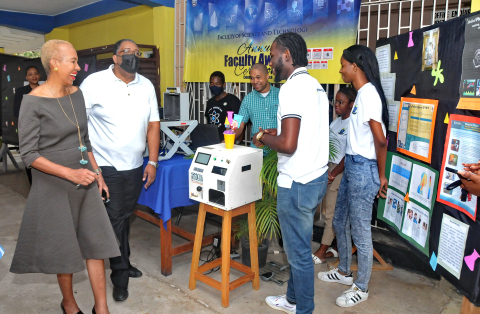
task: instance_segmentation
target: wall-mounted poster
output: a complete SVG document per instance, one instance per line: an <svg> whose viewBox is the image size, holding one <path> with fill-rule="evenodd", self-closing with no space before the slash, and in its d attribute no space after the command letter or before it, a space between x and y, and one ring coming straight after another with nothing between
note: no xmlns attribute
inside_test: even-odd
<svg viewBox="0 0 480 314"><path fill-rule="evenodd" d="M438 201L463 212L475 221L476 219L477 197L467 193L467 197L462 199L461 194L461 188L458 187L452 190L447 190L447 186L459 179L457 174L446 170L447 167L457 170L463 170L463 163L477 163L480 159L480 118L469 117L451 114L449 121L442 165L440 176L439 190L437 196Z"/></svg>
<svg viewBox="0 0 480 314"><path fill-rule="evenodd" d="M438 28L423 32L423 40L422 63L422 71L434 70L437 68L438 58L438 54L439 32L439 28Z"/></svg>
<svg viewBox="0 0 480 314"><path fill-rule="evenodd" d="M433 137L434 133L436 113L438 104L438 100L410 98L401 97L401 102L397 130L397 151L401 152L408 155L425 162L430 163Z"/></svg>

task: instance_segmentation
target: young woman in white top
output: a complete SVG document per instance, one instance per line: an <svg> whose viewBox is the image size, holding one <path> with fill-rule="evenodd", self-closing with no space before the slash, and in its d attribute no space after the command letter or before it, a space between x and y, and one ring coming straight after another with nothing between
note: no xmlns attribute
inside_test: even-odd
<svg viewBox="0 0 480 314"><path fill-rule="evenodd" d="M335 97L335 103L334 107L337 117L330 125L330 136L335 137L338 152L335 157L329 159L328 168L328 188L320 207L325 217L325 225L320 248L312 255L313 263L318 264L325 263L327 257L337 257L338 255L335 249L330 247L335 237L335 233L332 225L337 196L344 168L344 159L346 148L349 125L349 121L350 113L356 99L357 91L350 87L343 87L337 93Z"/></svg>
<svg viewBox="0 0 480 314"><path fill-rule="evenodd" d="M319 279L329 282L335 282L352 286L349 290L345 291L336 301L337 306L350 307L368 299L368 284L370 279L373 260L373 248L371 234L372 207L375 197L386 197L388 182L385 176L385 166L387 151L386 128L388 124L388 115L386 99L380 83L378 64L375 54L367 47L359 45L354 45L343 51L340 72L345 83L351 83L358 92L356 100L350 115L349 132L347 139L346 154L344 158L345 169L340 185L333 222L333 226L336 233L340 262L338 268L318 274ZM350 270L351 258L352 236L358 252L358 270L357 277L354 284L353 276Z"/></svg>

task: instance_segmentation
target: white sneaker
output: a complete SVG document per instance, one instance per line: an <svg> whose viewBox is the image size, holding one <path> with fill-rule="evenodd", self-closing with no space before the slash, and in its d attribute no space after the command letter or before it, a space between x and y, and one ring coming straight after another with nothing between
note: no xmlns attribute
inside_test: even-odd
<svg viewBox="0 0 480 314"><path fill-rule="evenodd" d="M339 273L338 268L334 268L329 271L325 272L319 272L317 276L320 280L327 282L334 282L346 285L350 285L349 286L353 284L353 280L354 278L352 272L348 275L343 275Z"/></svg>
<svg viewBox="0 0 480 314"><path fill-rule="evenodd" d="M268 296L265 300L268 306L269 306L274 309L282 311L288 313L296 313L296 305L293 305L288 302L286 298L286 295L282 295L278 296Z"/></svg>
<svg viewBox="0 0 480 314"><path fill-rule="evenodd" d="M364 292L354 284L353 284L351 288L342 293L342 295L336 299L336 304L341 307L351 307L356 305L367 300L368 298L369 293L368 291Z"/></svg>

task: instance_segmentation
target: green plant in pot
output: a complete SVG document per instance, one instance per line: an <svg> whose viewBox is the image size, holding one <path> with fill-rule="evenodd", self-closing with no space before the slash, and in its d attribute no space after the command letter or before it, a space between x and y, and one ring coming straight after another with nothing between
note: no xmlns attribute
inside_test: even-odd
<svg viewBox="0 0 480 314"><path fill-rule="evenodd" d="M264 157L260 178L263 186L262 199L256 202L255 210L256 212L256 222L258 245L259 268L265 266L268 252L269 242L274 238L278 238L281 234L280 226L277 213L277 193L278 187L277 183L278 171L277 172L278 157L275 151L269 150L268 154ZM234 224L235 233L234 236L236 239L240 239L242 246L242 263L250 267L250 255L249 236L248 221L245 217ZM329 158L333 160L339 152L338 148L339 144L335 137L330 136L329 143Z"/></svg>

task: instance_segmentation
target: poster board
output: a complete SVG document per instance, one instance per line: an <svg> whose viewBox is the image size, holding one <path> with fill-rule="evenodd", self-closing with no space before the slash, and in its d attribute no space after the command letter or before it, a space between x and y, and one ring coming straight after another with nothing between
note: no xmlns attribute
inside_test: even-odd
<svg viewBox="0 0 480 314"><path fill-rule="evenodd" d="M437 171L426 165L398 153L388 152L385 172L389 183L387 191L387 197L379 199L377 214L377 218L383 221L392 227L401 236L409 242L425 255L429 256L429 233L434 201L436 198L438 175Z"/></svg>
<svg viewBox="0 0 480 314"><path fill-rule="evenodd" d="M459 180L458 175L446 170L446 167L458 170L463 170L462 163L477 163L480 159L480 118L469 117L465 116L452 114L449 119L449 123L445 142L445 146L441 171L439 192L437 197L437 201L441 202L464 213L473 220L476 221L477 207L477 196L469 194L464 202L461 198L461 189L457 188L449 191L445 188L455 181Z"/></svg>
<svg viewBox="0 0 480 314"><path fill-rule="evenodd" d="M376 47L390 46L390 73L395 73L396 77L394 95L394 101L400 102L402 97L428 99L438 99L438 104L433 135L431 161L428 166L440 173L442 166L450 115L459 115L471 117L480 117L480 111L457 108L461 95L462 63L462 55L469 40L465 38L466 30L466 19L477 19L480 23L480 11L427 27L385 39L378 39ZM466 267L465 258L480 251L480 225L463 212L439 201L434 201L432 210L428 241L429 249L428 256L409 241L405 241L413 253L425 261L426 265L431 265L435 272L443 277L475 305L480 307L480 261L468 264L473 267ZM444 214L468 226L467 236L464 250L459 251L463 256L463 264L458 277L458 272L453 272L437 263L438 252ZM422 70L422 65L424 33L437 28L439 32L437 48L438 58L437 68L430 70ZM389 130L388 150L406 157L403 153L397 151L396 132ZM397 229L386 223L379 221L379 225L384 226L402 238ZM411 158L422 164L424 162L412 157ZM477 45L479 40L474 40Z"/></svg>
<svg viewBox="0 0 480 314"><path fill-rule="evenodd" d="M428 163L431 162L432 147L434 132L438 100L414 98L408 98L402 97L401 100L397 126L397 151L398 151Z"/></svg>

